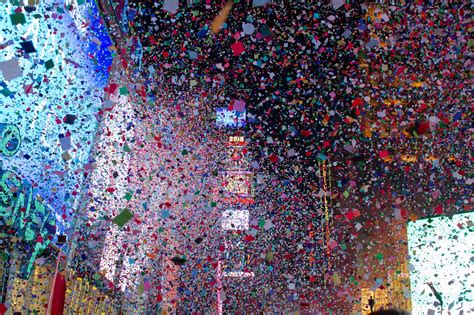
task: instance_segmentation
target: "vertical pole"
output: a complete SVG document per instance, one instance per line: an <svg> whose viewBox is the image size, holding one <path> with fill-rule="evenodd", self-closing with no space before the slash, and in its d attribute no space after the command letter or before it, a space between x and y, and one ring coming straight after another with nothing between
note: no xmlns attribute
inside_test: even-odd
<svg viewBox="0 0 474 315"><path fill-rule="evenodd" d="M222 281L221 278L221 262L222 261L218 260L217 280L217 309L218 315L222 315L223 313L223 302L221 298Z"/></svg>

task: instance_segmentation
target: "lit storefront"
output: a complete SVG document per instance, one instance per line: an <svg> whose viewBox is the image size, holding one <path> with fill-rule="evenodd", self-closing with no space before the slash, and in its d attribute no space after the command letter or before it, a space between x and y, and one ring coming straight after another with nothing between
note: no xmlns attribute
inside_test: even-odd
<svg viewBox="0 0 474 315"><path fill-rule="evenodd" d="M411 289L412 310L414 314L444 312L448 310L455 313L474 310L474 300L472 292L469 288L474 282L474 276L472 270L472 246L474 238L473 224L474 220L474 211L450 216L441 216L417 220L408 224L408 249L410 268L409 272Z"/></svg>
<svg viewBox="0 0 474 315"><path fill-rule="evenodd" d="M91 281L86 278L80 277L72 271L68 273L68 288L66 292L65 310L65 314L79 314L83 313L90 314L103 314L110 315L118 314L120 309L120 304L109 294L103 292L103 290L92 284Z"/></svg>

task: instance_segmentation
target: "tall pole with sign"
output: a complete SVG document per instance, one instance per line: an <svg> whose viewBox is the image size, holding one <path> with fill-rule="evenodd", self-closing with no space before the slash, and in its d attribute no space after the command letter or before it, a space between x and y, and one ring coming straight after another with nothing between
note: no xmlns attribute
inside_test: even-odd
<svg viewBox="0 0 474 315"><path fill-rule="evenodd" d="M249 208L254 202L253 197L253 175L248 169L246 141L244 135L237 129L244 128L246 121L246 117L245 102L233 100L228 108L221 108L217 109L217 126L226 128L229 132L224 132L225 138L225 145L228 151L226 159L224 162L225 168L220 175L220 183L223 194L222 199L225 208L222 213L221 218L221 227L224 237L223 251L219 258L217 272L217 314L223 314L225 295L224 284L226 279L234 279L254 277L254 273L245 268L246 260L244 253L245 246L240 239L242 237L239 232L249 230L250 213Z"/></svg>

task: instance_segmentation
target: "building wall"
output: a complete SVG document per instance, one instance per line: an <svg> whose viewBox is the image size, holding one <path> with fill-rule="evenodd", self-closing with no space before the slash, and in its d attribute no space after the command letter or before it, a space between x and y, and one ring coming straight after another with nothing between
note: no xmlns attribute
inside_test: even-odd
<svg viewBox="0 0 474 315"><path fill-rule="evenodd" d="M54 272L55 268L54 259L40 258L40 259L44 260L42 264L35 267L29 279L22 279L19 274L20 266L21 262L15 258L19 254L18 250L14 250L10 258L10 267L8 271L8 276L6 302L6 306L10 314L17 312L36 314L45 314L47 307L51 284L54 277Z"/></svg>
<svg viewBox="0 0 474 315"><path fill-rule="evenodd" d="M0 122L2 126L15 125L21 139L16 152L5 152L6 141L1 141L0 172L14 172L34 195L28 202L35 203L38 193L44 203L51 206L59 217L63 216L66 222L73 223L74 213L78 205L82 185L97 125L96 113L102 106L103 85L108 76L106 69L111 60L113 50L104 28L97 19L87 20L89 12L97 12L94 1L57 0L21 1L0 1L0 44ZM31 256L31 248L41 243L35 235L23 249L16 248L14 252L15 263L5 275L6 303L10 312L25 310L44 314L45 297L49 290L49 282L52 277L50 259ZM0 209L1 247L9 247L14 238L25 238L27 229L22 230L12 226L15 235L4 233L4 222L11 219L5 209ZM25 265L25 260L35 261L36 267L28 279L22 280L17 276L21 264ZM39 209L32 207L27 219L26 226L38 227ZM54 233L51 228L47 233L40 233L46 248L49 238ZM19 49L25 42L31 44L32 50ZM2 197L8 194L3 185L0 191ZM27 9L24 5L36 6Z"/></svg>
<svg viewBox="0 0 474 315"><path fill-rule="evenodd" d="M368 304L368 300L372 297L375 303L374 306L374 311L384 309L388 307L389 301L388 294L387 290L375 289L377 290L372 290L368 288L361 288L361 315L368 315L371 313L370 308Z"/></svg>
<svg viewBox="0 0 474 315"><path fill-rule="evenodd" d="M407 311L411 311L412 308L410 294L410 279L408 267L408 262L406 261L400 264L397 269L389 274L389 281L390 285L388 289L389 297L389 303L390 307L399 309Z"/></svg>
<svg viewBox="0 0 474 315"><path fill-rule="evenodd" d="M87 279L79 277L72 271L68 273L67 291L66 289L65 315L80 314L96 314L113 315L117 314L120 307L112 297L104 293L98 288L90 283Z"/></svg>
<svg viewBox="0 0 474 315"><path fill-rule="evenodd" d="M92 57L96 58L90 42L94 35L90 29L81 25L86 19L85 13L94 1L87 1L81 5L66 0L56 1L40 0L32 13L28 13L17 1L0 1L0 23L4 29L0 33L1 46L0 55L0 124L15 124L19 129L22 140L20 150L13 156L2 158L2 169L16 171L22 178L35 185L41 195L53 208L69 217L78 205L84 170L88 160L97 124L96 112L102 107L103 85L104 75L96 70ZM22 11L15 16L25 19L22 23L14 24L12 15L18 8ZM26 42L30 42L35 51L18 50ZM74 122L64 120L68 114L75 117ZM71 4L75 9L65 10ZM104 44L106 40L99 36Z"/></svg>

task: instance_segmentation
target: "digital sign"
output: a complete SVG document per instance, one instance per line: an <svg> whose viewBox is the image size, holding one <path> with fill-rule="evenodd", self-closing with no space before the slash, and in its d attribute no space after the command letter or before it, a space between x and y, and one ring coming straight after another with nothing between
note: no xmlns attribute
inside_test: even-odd
<svg viewBox="0 0 474 315"><path fill-rule="evenodd" d="M222 185L224 188L226 197L252 197L253 193L253 173L246 171L226 171L223 175Z"/></svg>
<svg viewBox="0 0 474 315"><path fill-rule="evenodd" d="M98 124L97 115L106 99L103 89L108 79L108 72L113 59L114 48L103 23L100 19L95 2L91 0L38 1L29 3L32 7L20 6L18 1L0 1L0 24L2 28L0 35L0 132L5 135L1 141L2 169L12 171L32 186L52 208L70 218L79 205L80 193L93 142ZM21 134L21 145L13 141L17 134Z"/></svg>
<svg viewBox="0 0 474 315"><path fill-rule="evenodd" d="M474 311L474 226L474 212L453 215L452 217L444 216L414 221L408 224L408 244L410 260L410 273L412 308L413 314L427 314L432 313L453 314L462 311L466 314Z"/></svg>
<svg viewBox="0 0 474 315"><path fill-rule="evenodd" d="M112 63L117 48L112 43L95 1L91 0L57 0L28 1L29 7L16 0L0 1L0 82L0 193L0 229L3 236L9 237L22 251L22 277L28 277L39 254L52 243L57 242L58 233L69 233L74 216L82 205L85 174L91 178L97 165L96 160L91 160L91 154L104 107L113 108L113 101L109 100L107 84Z"/></svg>
<svg viewBox="0 0 474 315"><path fill-rule="evenodd" d="M222 228L225 230L248 230L249 228L249 211L247 210L227 210L223 212L222 217Z"/></svg>
<svg viewBox="0 0 474 315"><path fill-rule="evenodd" d="M58 234L66 232L69 228L69 224L50 206L44 202L42 198L32 186L12 170L5 170L0 166L0 232L6 236L14 232L15 239L17 239L20 247L24 249L27 254L21 258L22 262L20 269L20 277L27 279L32 271L35 260L40 253L45 250L52 241L56 243ZM13 124L0 124L0 155L9 158L13 157L20 149L22 141L21 135L18 128Z"/></svg>
<svg viewBox="0 0 474 315"><path fill-rule="evenodd" d="M5 171L0 169L0 220L2 227L1 231L5 233L13 230L21 246L28 254L22 257L22 263L20 267L20 277L27 279L31 273L35 260L41 252L45 250L51 242L56 232L56 222L55 213L42 201L40 196L35 195L32 187L23 183L18 175L10 171Z"/></svg>
<svg viewBox="0 0 474 315"><path fill-rule="evenodd" d="M216 123L217 127L230 128L243 128L246 124L246 109L241 112L236 110L230 110L227 108L218 108L216 111Z"/></svg>
<svg viewBox="0 0 474 315"><path fill-rule="evenodd" d="M233 135L228 137L228 141L227 144L232 147L242 147L246 145L246 142L244 136L240 135Z"/></svg>
<svg viewBox="0 0 474 315"><path fill-rule="evenodd" d="M44 202L42 198L28 181L23 179L12 170L3 170L3 162L0 166L0 217L2 237L7 237L13 233L19 248L23 249L26 254L20 257L21 262L19 276L22 278L27 279L33 270L34 262L38 256L48 247L51 242L57 242L57 234L68 231L69 225L51 206ZM10 124L0 123L0 156L6 157L2 162L14 157L21 147L22 139L19 128L14 124Z"/></svg>
<svg viewBox="0 0 474 315"><path fill-rule="evenodd" d="M255 276L253 272L248 272L236 271L232 272L233 271L229 272L225 272L222 274L226 277L237 278L242 278L253 277Z"/></svg>
<svg viewBox="0 0 474 315"><path fill-rule="evenodd" d="M242 273L249 273L250 271L248 268L252 258L247 248L240 235L236 234L230 235L230 233L225 241L225 252L223 255L222 271L224 275L231 273L235 273L235 275Z"/></svg>
<svg viewBox="0 0 474 315"><path fill-rule="evenodd" d="M0 123L0 153L7 157L12 157L17 153L20 148L21 144L21 137L20 132L17 126L13 124L8 124Z"/></svg>

